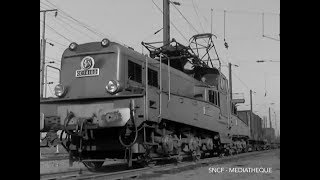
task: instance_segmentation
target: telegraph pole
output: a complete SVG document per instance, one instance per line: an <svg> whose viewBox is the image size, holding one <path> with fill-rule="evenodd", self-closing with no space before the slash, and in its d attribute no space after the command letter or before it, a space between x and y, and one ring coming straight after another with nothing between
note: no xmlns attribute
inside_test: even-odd
<svg viewBox="0 0 320 180"><path fill-rule="evenodd" d="M44 86L45 66L45 55L46 45L45 32L46 16L46 12L51 12L53 11L57 13L57 9L53 9L49 10L40 10L40 13L43 13L43 26L42 39L41 43L42 42L41 46L42 50L41 55L42 55L40 61L41 66L40 67L41 74L40 87L40 98L44 98Z"/></svg>
<svg viewBox="0 0 320 180"><path fill-rule="evenodd" d="M274 110L274 113L275 117L274 115L275 123L275 134L277 138L277 123L276 112Z"/></svg>
<svg viewBox="0 0 320 180"><path fill-rule="evenodd" d="M269 118L270 128L272 128L272 127L271 118L272 120L271 115L271 107L269 107Z"/></svg>
<svg viewBox="0 0 320 180"><path fill-rule="evenodd" d="M248 125L249 123L249 131L251 135L251 126L250 128L252 120L253 118L252 119L253 113L253 105L252 94L252 90L250 90L250 119Z"/></svg>
<svg viewBox="0 0 320 180"><path fill-rule="evenodd" d="M232 89L232 64L231 63L227 64L229 65L229 82L230 96L230 100L234 99L233 98L232 92L233 94Z"/></svg>
<svg viewBox="0 0 320 180"><path fill-rule="evenodd" d="M169 44L170 42L170 7L169 7L170 5L170 1L168 0L163 0L163 45L165 46Z"/></svg>

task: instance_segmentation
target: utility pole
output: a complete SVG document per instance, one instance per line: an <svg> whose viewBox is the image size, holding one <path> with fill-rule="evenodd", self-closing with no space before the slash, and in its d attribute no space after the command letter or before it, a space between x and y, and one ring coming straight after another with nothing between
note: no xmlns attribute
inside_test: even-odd
<svg viewBox="0 0 320 180"><path fill-rule="evenodd" d="M227 64L229 65L229 83L230 95L230 99L232 102L233 96L232 88L233 90L232 85L232 64L231 63Z"/></svg>
<svg viewBox="0 0 320 180"><path fill-rule="evenodd" d="M44 98L44 86L45 66L45 55L46 45L45 32L46 16L46 12L51 12L53 11L57 13L57 9L52 9L50 10L40 10L40 13L43 13L43 24L42 41L41 47L42 49L42 53L41 51L42 58L40 60L41 67L40 68L41 73L40 88L40 98Z"/></svg>
<svg viewBox="0 0 320 180"><path fill-rule="evenodd" d="M250 120L248 124L249 124L249 131L251 135L251 127L250 126L252 122L253 118L252 119L253 113L253 105L252 94L252 90L250 90Z"/></svg>
<svg viewBox="0 0 320 180"><path fill-rule="evenodd" d="M272 127L271 118L272 120L271 115L271 107L269 107L269 118L270 128L272 128Z"/></svg>
<svg viewBox="0 0 320 180"><path fill-rule="evenodd" d="M170 1L168 0L163 0L163 45L165 46L169 44L170 42Z"/></svg>
<svg viewBox="0 0 320 180"><path fill-rule="evenodd" d="M277 125L276 112L274 112L275 117L274 115L275 123L275 134L277 138Z"/></svg>

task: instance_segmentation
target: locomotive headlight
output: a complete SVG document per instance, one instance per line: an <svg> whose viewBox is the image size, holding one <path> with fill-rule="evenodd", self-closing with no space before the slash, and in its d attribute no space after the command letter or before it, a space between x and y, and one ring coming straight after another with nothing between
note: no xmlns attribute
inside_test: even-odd
<svg viewBox="0 0 320 180"><path fill-rule="evenodd" d="M54 89L55 94L57 97L61 97L65 95L66 91L65 87L61 84L58 84Z"/></svg>
<svg viewBox="0 0 320 180"><path fill-rule="evenodd" d="M109 40L105 38L105 39L102 40L101 43L102 46L105 47L109 46L110 42Z"/></svg>
<svg viewBox="0 0 320 180"><path fill-rule="evenodd" d="M106 90L111 94L117 94L115 93L119 92L120 88L120 83L118 81L112 80L108 82L106 86Z"/></svg>
<svg viewBox="0 0 320 180"><path fill-rule="evenodd" d="M74 42L69 45L69 49L73 51L77 48L78 44Z"/></svg>

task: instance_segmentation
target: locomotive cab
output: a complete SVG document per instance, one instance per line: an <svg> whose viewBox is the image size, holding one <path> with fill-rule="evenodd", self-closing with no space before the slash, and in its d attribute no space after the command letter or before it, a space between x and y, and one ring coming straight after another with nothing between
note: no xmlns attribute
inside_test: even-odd
<svg viewBox="0 0 320 180"><path fill-rule="evenodd" d="M122 90L124 79L121 75L121 68L123 67L122 58L120 51L121 50L117 44L110 42L94 42L80 45L72 43L69 48L63 54L61 62L61 86L65 92L56 94L59 98L66 99L100 97L109 97L115 95ZM58 88L58 90L62 88Z"/></svg>
<svg viewBox="0 0 320 180"><path fill-rule="evenodd" d="M131 101L135 100L137 104L141 104L143 95L126 91L127 80L126 67L126 54L129 50L125 47L105 39L100 42L94 42L79 45L73 42L63 53L61 63L60 84L55 87L55 93L58 98L52 99L44 99L40 100L40 131L46 132L53 129L58 130L65 129L69 127L74 129L83 122L91 122L93 129L119 127L123 127L131 118L130 111L131 105Z"/></svg>

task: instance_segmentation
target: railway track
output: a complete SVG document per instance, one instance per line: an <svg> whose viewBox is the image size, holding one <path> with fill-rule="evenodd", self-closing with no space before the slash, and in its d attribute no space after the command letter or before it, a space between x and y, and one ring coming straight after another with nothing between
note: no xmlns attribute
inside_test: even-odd
<svg viewBox="0 0 320 180"><path fill-rule="evenodd" d="M265 150L267 151L262 151L245 153L232 156L224 157L221 158L215 157L203 159L195 162L186 161L178 164L173 163L167 164L157 165L149 167L129 169L126 168L126 164L115 164L104 166L100 171L92 172L86 169L81 169L73 170L62 172L52 173L40 174L40 180L73 180L80 179L78 180L93 179L98 179L96 180L104 179L113 180L133 178L141 177L141 175L147 176L146 173L151 172L158 174L160 173L165 174L165 173L177 171L177 172L189 169L198 167L207 166L211 164L219 164L231 161L248 157L257 156L261 154L269 152L274 150Z"/></svg>
<svg viewBox="0 0 320 180"><path fill-rule="evenodd" d="M43 155L41 159L40 157L40 162L47 161L61 160L65 160L69 158L69 156L66 152L65 154L61 154L55 155L57 154L51 155Z"/></svg>

